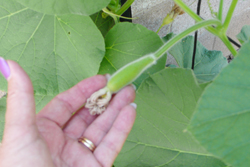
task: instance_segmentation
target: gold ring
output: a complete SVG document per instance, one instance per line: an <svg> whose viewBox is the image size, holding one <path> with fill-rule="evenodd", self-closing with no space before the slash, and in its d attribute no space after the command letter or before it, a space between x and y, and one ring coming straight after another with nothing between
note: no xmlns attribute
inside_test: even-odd
<svg viewBox="0 0 250 167"><path fill-rule="evenodd" d="M79 142L85 145L90 151L94 152L95 148L96 148L94 144L93 145L93 141L92 143L89 139L85 138L81 137L83 138L79 138L78 141Z"/></svg>

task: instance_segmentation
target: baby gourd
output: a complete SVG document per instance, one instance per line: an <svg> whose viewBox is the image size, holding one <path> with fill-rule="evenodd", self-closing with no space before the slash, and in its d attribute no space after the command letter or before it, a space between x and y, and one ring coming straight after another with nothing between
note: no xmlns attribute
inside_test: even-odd
<svg viewBox="0 0 250 167"><path fill-rule="evenodd" d="M153 54L149 54L149 55L144 56L126 65L113 74L109 80L106 87L102 89L101 89L93 94L91 96L87 101L85 107L90 109L91 116L92 115L100 114L104 112L111 98L112 94L117 92L121 89L135 80L146 70L154 64L156 63L157 59Z"/></svg>

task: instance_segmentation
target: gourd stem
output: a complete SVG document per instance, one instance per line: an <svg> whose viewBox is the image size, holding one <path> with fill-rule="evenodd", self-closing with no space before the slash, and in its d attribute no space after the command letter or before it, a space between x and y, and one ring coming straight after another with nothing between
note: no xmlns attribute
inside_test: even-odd
<svg viewBox="0 0 250 167"><path fill-rule="evenodd" d="M159 32L162 28L164 25L161 25L157 31L155 32L158 33L159 33Z"/></svg>
<svg viewBox="0 0 250 167"><path fill-rule="evenodd" d="M238 0L232 0L232 2L229 9L224 23L223 22L223 26L222 26L225 32L227 31L225 30L227 30L229 25L231 21L231 19L233 15L235 8L238 2Z"/></svg>
<svg viewBox="0 0 250 167"><path fill-rule="evenodd" d="M220 4L217 18L221 21L222 21L223 17L223 10L224 0L220 0Z"/></svg>
<svg viewBox="0 0 250 167"><path fill-rule="evenodd" d="M237 56L238 53L233 46L226 35L226 34L219 36L220 38L226 46L230 51L231 53L234 57Z"/></svg>
<svg viewBox="0 0 250 167"><path fill-rule="evenodd" d="M187 29L181 33L172 38L170 41L165 44L159 49L154 53L155 57L158 59L167 51L175 44L180 40L190 34L190 33L195 31L201 28L209 26L214 25L218 26L222 24L221 23L219 20L212 19L210 20L202 21Z"/></svg>
<svg viewBox="0 0 250 167"><path fill-rule="evenodd" d="M174 0L177 5L179 6L190 16L197 22L199 22L203 20L203 19L199 17L201 16L199 16L193 11L181 0ZM217 33L216 29L211 26L207 26L206 29L210 32L215 35L217 35Z"/></svg>
<svg viewBox="0 0 250 167"><path fill-rule="evenodd" d="M121 15L131 6L134 1L135 0L127 0L122 6L116 13L117 15Z"/></svg>

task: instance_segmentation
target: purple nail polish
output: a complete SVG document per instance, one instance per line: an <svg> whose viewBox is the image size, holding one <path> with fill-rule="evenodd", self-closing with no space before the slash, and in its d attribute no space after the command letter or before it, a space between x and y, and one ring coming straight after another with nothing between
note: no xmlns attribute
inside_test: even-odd
<svg viewBox="0 0 250 167"><path fill-rule="evenodd" d="M10 75L10 70L9 66L6 61L6 60L1 57L0 58L0 71L5 78L6 78L7 80Z"/></svg>

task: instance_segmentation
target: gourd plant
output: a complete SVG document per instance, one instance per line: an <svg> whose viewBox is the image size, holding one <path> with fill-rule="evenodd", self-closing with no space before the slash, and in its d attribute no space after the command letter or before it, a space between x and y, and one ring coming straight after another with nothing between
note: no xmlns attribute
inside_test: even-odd
<svg viewBox="0 0 250 167"><path fill-rule="evenodd" d="M233 2L230 8L227 16L223 24L222 20L223 0L221 2L218 14L218 19L202 21L202 19L198 16L181 0L175 0L175 3L179 5L186 12L195 19L198 23L184 31L170 40L154 53L149 54L128 64L122 68L117 71L110 79L107 84L105 88L93 94L93 96L89 98L86 107L90 109L90 113L94 115L96 114L100 114L105 111L105 107L108 103L111 98L111 94L117 92L122 88L136 80L140 75L142 73L148 68L155 64L158 59L163 56L165 52L166 52L175 44L180 40L185 37L192 32L204 27L209 31L220 38L228 48L235 57L237 52L232 45L228 39L226 34L232 15L238 1ZM176 13L178 14L182 12L181 11Z"/></svg>
<svg viewBox="0 0 250 167"><path fill-rule="evenodd" d="M105 88L94 94L89 101L104 100L99 103L89 104L90 107L101 104L99 112L103 112L112 94L118 91L123 87L133 82L136 87L137 118L134 127L114 165L120 166L247 166L250 162L248 157L249 125L247 121L249 108L247 100L249 83L248 56L250 45L250 26L244 27L238 37L243 45L238 54L227 38L226 33L238 0L232 0L226 19L222 19L223 0L221 0L217 18L204 21L197 15L181 0L174 0L177 5L194 19L198 23L170 39L171 34L162 39L154 32L149 30L141 25L129 23L119 23L119 16L130 6L133 1L127 0L126 5L120 5L120 1L101 0L91 1L69 0L65 3L61 1L51 0L0 0L0 35L0 51L2 58L15 60L24 68L31 78L34 86L34 95L36 99L36 106L37 112L57 94L71 87L81 80L97 74L112 74ZM226 60L219 51L209 51L199 43L198 44L194 70L191 70L190 47L193 43L193 37L187 35L203 27L221 39L236 58L228 66ZM166 51L172 54L181 68L165 68L166 56ZM6 98L1 98L0 103L0 134L3 129ZM7 83L1 76L0 89L7 92ZM91 109L94 115L98 111ZM112 17L105 15L113 13Z"/></svg>

